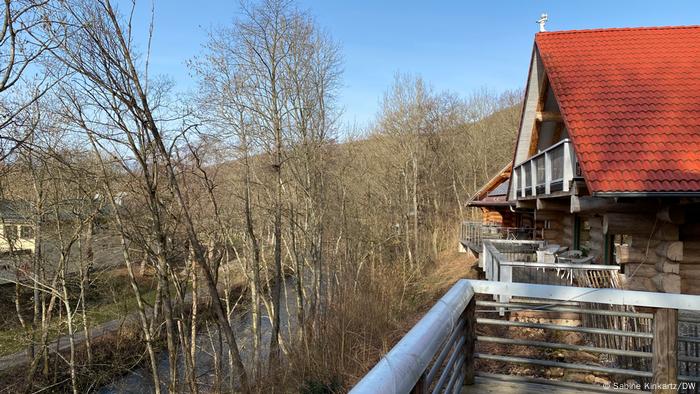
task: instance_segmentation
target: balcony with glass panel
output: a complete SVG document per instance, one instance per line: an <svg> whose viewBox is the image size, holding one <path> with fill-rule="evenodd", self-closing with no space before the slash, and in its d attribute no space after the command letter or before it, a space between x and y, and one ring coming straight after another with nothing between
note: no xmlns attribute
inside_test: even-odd
<svg viewBox="0 0 700 394"><path fill-rule="evenodd" d="M577 162L572 143L569 139L564 139L514 167L512 175L513 186L514 190L511 191L511 196L516 199L530 198L556 194L569 193L572 179L580 176Z"/></svg>

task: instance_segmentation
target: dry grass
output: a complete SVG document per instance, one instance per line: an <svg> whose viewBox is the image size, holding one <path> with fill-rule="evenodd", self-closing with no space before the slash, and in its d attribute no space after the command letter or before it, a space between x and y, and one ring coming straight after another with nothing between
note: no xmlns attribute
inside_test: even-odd
<svg viewBox="0 0 700 394"><path fill-rule="evenodd" d="M78 390L82 392L91 392L111 382L114 377L124 373L147 361L144 342L140 335L140 330L127 324L118 332L109 334L93 340L92 349L93 358L91 367L86 364L87 357L83 346L77 347L76 361L78 366L77 370ZM26 366L19 367L0 373L0 393L32 392L36 389L45 389L45 392L67 392L71 391L69 370L66 363L68 355L66 350L59 359L54 353L49 358L49 368L48 373L44 374L40 367L29 386L26 380Z"/></svg>
<svg viewBox="0 0 700 394"><path fill-rule="evenodd" d="M351 284L341 288L326 313L321 323L307 329L308 334L307 343L294 348L289 358L289 364L272 379L260 383L267 393L273 386L277 392L298 391L309 393L324 393L345 392L361 378L391 348L458 279L475 276L472 268L474 261L466 256L455 252L442 254L437 262L404 280L400 268L378 270L361 275L356 291Z"/></svg>

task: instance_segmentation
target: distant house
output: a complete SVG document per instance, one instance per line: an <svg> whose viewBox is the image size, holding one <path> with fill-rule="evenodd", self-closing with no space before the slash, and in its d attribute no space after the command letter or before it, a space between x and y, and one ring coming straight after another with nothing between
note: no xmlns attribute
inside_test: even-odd
<svg viewBox="0 0 700 394"><path fill-rule="evenodd" d="M83 227L68 251L66 267L69 273L77 273L82 266L87 269L106 268L122 264L123 258L119 235L110 225L111 219L109 207L96 200L69 200L61 202L56 212L56 207L48 207L40 224L41 236L37 242L31 203L17 200L0 200L0 284L15 281L31 271L32 263L28 257L40 251L44 272L49 274L58 267L62 250L73 235L78 225ZM62 237L58 236L59 227L62 232ZM57 219L61 222L62 226L57 226ZM83 219L88 222L80 224Z"/></svg>
<svg viewBox="0 0 700 394"><path fill-rule="evenodd" d="M29 253L34 252L35 246L34 229L30 213L29 204L17 201L4 200L0 200L0 254L15 253Z"/></svg>
<svg viewBox="0 0 700 394"><path fill-rule="evenodd" d="M501 224L505 224L504 207L511 207L523 215L531 215L546 242L581 251L596 263L623 264L624 286L630 289L700 294L700 44L700 26L684 27L632 28L538 33L535 39L511 175L507 182L500 173L500 184L490 183L471 205L483 207L486 220L501 218ZM504 184L508 185L507 199L493 193Z"/></svg>

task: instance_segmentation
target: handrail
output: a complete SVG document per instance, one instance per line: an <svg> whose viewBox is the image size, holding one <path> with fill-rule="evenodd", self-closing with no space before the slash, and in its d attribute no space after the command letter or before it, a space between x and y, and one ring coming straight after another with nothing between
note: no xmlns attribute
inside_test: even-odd
<svg viewBox="0 0 700 394"><path fill-rule="evenodd" d="M651 292L626 290L607 288L593 288L566 286L533 284L513 282L508 283L482 280L468 280L464 279L472 288L475 294L506 295L513 297L528 297L562 301L571 301L608 304L612 305L675 309L683 310L700 311L700 296L696 295L678 294Z"/></svg>
<svg viewBox="0 0 700 394"><path fill-rule="evenodd" d="M410 393L424 374L428 366L439 350L442 343L451 336L460 316L464 313L474 294L503 295L544 299L556 301L573 301L624 306L637 306L653 308L700 311L700 296L690 295L634 291L615 289L598 289L564 286L498 282L490 281L460 279L436 304L375 366L350 392L355 394L374 393ZM536 360L510 357L517 362L540 362ZM473 355L468 353L467 357L473 362ZM563 363L547 362L559 366ZM628 375L635 370L625 370ZM499 356L502 360L508 356Z"/></svg>
<svg viewBox="0 0 700 394"><path fill-rule="evenodd" d="M511 185L510 198L517 198L529 196L546 195L556 191L570 192L570 183L577 175L577 161L571 140L567 138L560 141L553 145L513 166ZM556 153L561 153L561 163L554 165L553 160Z"/></svg>
<svg viewBox="0 0 700 394"><path fill-rule="evenodd" d="M541 240L515 240L493 239L489 239L488 241L492 243L496 243L519 244L526 244L528 245L541 244L544 242Z"/></svg>
<svg viewBox="0 0 700 394"><path fill-rule="evenodd" d="M521 267L538 268L563 269L576 270L580 270L619 271L622 267L619 265L587 264L565 263L524 262L523 261L504 261L499 263L502 266Z"/></svg>
<svg viewBox="0 0 700 394"><path fill-rule="evenodd" d="M534 155L527 158L521 162L515 165L514 168L520 166L525 163L530 161L540 156L545 154L546 152L550 152L558 147L572 141L568 138L566 138L562 140L541 151Z"/></svg>
<svg viewBox="0 0 700 394"><path fill-rule="evenodd" d="M503 253L509 253L500 250L495 245L542 245L542 241L521 241L485 240L483 244L482 259L480 265L484 270L486 274L486 279L490 280L511 282L514 280L512 268L524 269L522 268L561 270L569 272L569 279L573 280L572 272L589 271L610 271L615 272L621 269L621 265L607 264L599 264L568 262L521 261L510 259ZM499 298L504 301L509 300L505 295Z"/></svg>
<svg viewBox="0 0 700 394"><path fill-rule="evenodd" d="M350 392L355 394L366 393L407 393L411 391L438 351L441 345L450 335L474 294L471 284L467 281L460 279L428 312L373 368Z"/></svg>

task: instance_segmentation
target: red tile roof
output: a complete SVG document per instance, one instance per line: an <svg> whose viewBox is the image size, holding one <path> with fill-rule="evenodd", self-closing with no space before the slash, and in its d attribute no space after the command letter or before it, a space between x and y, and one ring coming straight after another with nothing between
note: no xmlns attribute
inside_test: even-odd
<svg viewBox="0 0 700 394"><path fill-rule="evenodd" d="M681 27L632 28L538 33L535 40L552 87L576 150L585 179L591 192L700 192L700 26Z"/></svg>

